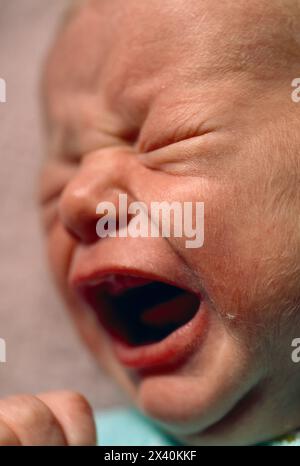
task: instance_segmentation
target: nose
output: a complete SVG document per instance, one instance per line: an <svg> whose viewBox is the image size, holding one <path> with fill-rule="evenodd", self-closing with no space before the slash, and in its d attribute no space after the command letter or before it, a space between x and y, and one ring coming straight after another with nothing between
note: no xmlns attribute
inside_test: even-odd
<svg viewBox="0 0 300 466"><path fill-rule="evenodd" d="M117 216L117 224L119 215L117 198L119 193L128 193L127 182L127 176L129 172L132 158L132 154L129 155L128 150L117 149L103 150L86 155L78 169L75 176L66 186L61 196L59 204L59 217L65 228L71 235L81 242L86 243L90 243L97 240L96 223L100 216L96 212L97 205L103 201L111 202L115 205Z"/></svg>

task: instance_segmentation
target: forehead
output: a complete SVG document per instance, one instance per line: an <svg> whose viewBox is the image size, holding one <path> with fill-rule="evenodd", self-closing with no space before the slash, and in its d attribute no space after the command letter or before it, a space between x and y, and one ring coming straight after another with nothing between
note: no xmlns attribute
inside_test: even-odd
<svg viewBox="0 0 300 466"><path fill-rule="evenodd" d="M206 12L197 12L197 20L195 24L195 2L190 0L190 7L186 9L186 2L171 0L145 2L133 0L96 0L85 2L84 6L74 15L56 41L49 58L46 73L47 90L52 96L56 93L103 89L107 98L115 101L125 95L137 98L143 96L144 100L157 91L157 87L169 84L178 74L182 78L191 79L191 74L198 72L194 67L204 67L204 60L199 57L194 61L196 49L209 58L208 47L201 46L201 30ZM208 42L207 36L204 42Z"/></svg>
<svg viewBox="0 0 300 466"><path fill-rule="evenodd" d="M253 0L224 1L214 0L153 0L149 1L133 0L87 0L71 19L59 35L50 54L46 69L45 80L48 109L53 118L62 119L75 113L74 105L92 108L90 101L97 96L97 110L106 114L108 127L115 115L127 117L129 109L135 109L132 120L142 119L149 106L160 100L170 102L188 97L196 88L198 93L204 88L217 86L220 82L242 73L273 75L275 67L277 74L286 54L286 45L289 40L287 31L290 24L285 18L280 7L281 1ZM258 26L263 21L264 27Z"/></svg>
<svg viewBox="0 0 300 466"><path fill-rule="evenodd" d="M259 40L272 41L277 48L287 28L292 29L291 16L298 16L292 6L295 0L252 0L251 2L244 0L231 1L207 0L154 0L149 1L133 0L85 0L82 5L71 18L59 40L60 52L67 57L69 48L76 52L76 56L72 55L75 63L83 60L82 51L85 55L84 61L87 66L85 75L95 70L96 63L112 59L121 65L122 59L126 55L126 66L135 63L146 65L147 69L160 66L176 57L194 59L193 54L196 49L198 53L197 61L204 60L212 62L219 54L218 61L225 54L224 59L236 58L234 52L251 45L258 45ZM260 28L256 21L263 23L264 27ZM149 62L154 55L155 61ZM210 55L213 50L214 58ZM255 55L255 48L251 51ZM220 42L215 41L222 38Z"/></svg>
<svg viewBox="0 0 300 466"><path fill-rule="evenodd" d="M80 128L94 125L100 127L102 132L113 133L122 133L127 131L123 126L139 126L152 103L163 95L164 100L171 101L172 90L179 82L183 89L188 82L192 82L192 75L200 65L199 59L192 63L195 47L199 47L194 38L197 33L194 18L194 1L190 0L191 6L187 12L185 2L176 0L154 0L147 2L132 0L89 0L70 20L58 37L48 59L45 76L48 117L58 127L68 127L69 139L75 140Z"/></svg>
<svg viewBox="0 0 300 466"><path fill-rule="evenodd" d="M262 2L252 1L255 5L242 8L246 1L222 2L221 8L219 1L213 0L170 0L145 2L138 0L88 0L71 19L57 40L50 56L48 71L49 80L52 85L90 87L99 83L111 85L115 93L138 81L151 80L159 75L168 73L173 76L205 78L206 74L219 68L224 70L230 64L238 66L237 59L240 49L254 42L258 33L253 26L253 16L259 17ZM267 11L264 12L267 20Z"/></svg>

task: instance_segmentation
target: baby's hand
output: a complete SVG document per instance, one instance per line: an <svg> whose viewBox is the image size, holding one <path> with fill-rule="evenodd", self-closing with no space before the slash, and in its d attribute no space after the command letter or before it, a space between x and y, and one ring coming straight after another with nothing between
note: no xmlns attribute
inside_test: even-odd
<svg viewBox="0 0 300 466"><path fill-rule="evenodd" d="M95 445L96 441L96 432L91 407L82 395L68 391L59 391L40 394L36 396L30 395L25 395L13 396L0 400L0 446L21 445L41 445L48 446L53 445L64 446Z"/></svg>

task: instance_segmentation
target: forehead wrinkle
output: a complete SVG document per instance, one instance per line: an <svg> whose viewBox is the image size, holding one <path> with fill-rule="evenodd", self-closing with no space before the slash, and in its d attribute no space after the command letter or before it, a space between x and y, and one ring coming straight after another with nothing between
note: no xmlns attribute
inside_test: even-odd
<svg viewBox="0 0 300 466"><path fill-rule="evenodd" d="M114 113L121 116L128 124L132 123L138 126L142 124L146 117L153 102L159 95L165 86L164 74L162 72L142 73L136 68L133 70L129 67L125 67L118 72L113 79L110 79L104 92L108 108Z"/></svg>

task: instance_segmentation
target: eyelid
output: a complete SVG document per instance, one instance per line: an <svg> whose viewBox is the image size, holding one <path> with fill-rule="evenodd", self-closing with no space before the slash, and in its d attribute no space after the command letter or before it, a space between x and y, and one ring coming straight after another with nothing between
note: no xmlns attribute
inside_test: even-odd
<svg viewBox="0 0 300 466"><path fill-rule="evenodd" d="M176 162L181 161L183 162L189 158L195 150L199 151L199 155L206 153L207 144L209 144L213 135L214 131L210 131L203 134L169 144L165 146L148 152L140 153L138 155L139 160L147 166L154 167L168 163Z"/></svg>

